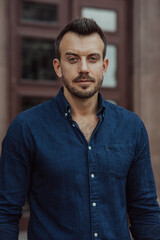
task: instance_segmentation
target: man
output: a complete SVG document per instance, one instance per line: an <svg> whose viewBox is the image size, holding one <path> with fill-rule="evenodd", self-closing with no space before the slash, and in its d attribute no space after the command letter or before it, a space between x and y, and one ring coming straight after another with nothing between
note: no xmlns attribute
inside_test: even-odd
<svg viewBox="0 0 160 240"><path fill-rule="evenodd" d="M108 66L108 59L105 59L106 52L106 40L101 28L92 20L83 18L75 19L65 27L59 35L56 42L56 50L57 58L53 60L54 69L63 82L63 87L55 98L45 103L19 114L9 128L3 144L0 166L0 239L7 240L16 240L18 236L18 222L21 215L21 210L27 195L30 203L30 218L28 230L28 240L86 240L90 239L105 240L130 240L127 216L128 213L131 225L131 233L136 240L160 240L160 210L156 198L155 184L151 166L147 133L141 120L134 114L122 108L105 101L99 93L102 84L103 78Z"/></svg>

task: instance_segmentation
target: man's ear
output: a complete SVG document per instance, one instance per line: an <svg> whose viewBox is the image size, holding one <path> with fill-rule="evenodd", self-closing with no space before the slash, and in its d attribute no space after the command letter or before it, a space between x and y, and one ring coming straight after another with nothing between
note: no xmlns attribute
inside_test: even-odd
<svg viewBox="0 0 160 240"><path fill-rule="evenodd" d="M59 78L63 77L62 76L62 72L61 70L60 61L58 59L54 59L53 62L53 66L56 73Z"/></svg>
<svg viewBox="0 0 160 240"><path fill-rule="evenodd" d="M103 63L103 76L104 76L107 70L109 64L109 60L106 58Z"/></svg>

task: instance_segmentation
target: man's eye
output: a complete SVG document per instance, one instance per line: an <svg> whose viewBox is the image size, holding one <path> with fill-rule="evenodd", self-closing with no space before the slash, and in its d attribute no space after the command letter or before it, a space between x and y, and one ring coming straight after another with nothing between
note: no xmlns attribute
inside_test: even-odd
<svg viewBox="0 0 160 240"><path fill-rule="evenodd" d="M89 58L89 61L92 62L97 62L98 60L98 58L93 56Z"/></svg>
<svg viewBox="0 0 160 240"><path fill-rule="evenodd" d="M69 58L69 62L71 63L75 63L79 60L77 58L73 57L71 58Z"/></svg>

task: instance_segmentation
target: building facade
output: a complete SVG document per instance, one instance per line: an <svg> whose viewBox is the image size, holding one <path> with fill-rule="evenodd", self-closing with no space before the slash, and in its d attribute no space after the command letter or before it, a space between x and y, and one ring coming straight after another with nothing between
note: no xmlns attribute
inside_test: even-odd
<svg viewBox="0 0 160 240"><path fill-rule="evenodd" d="M148 132L150 143L152 162L157 188L158 197L160 198L160 130L159 126L160 120L160 82L159 78L160 74L160 30L159 26L160 14L160 0L98 0L8 0L0 0L0 110L0 142L1 142L10 123L18 113L26 109L44 101L56 95L61 84L54 73L52 66L52 61L54 57L54 40L63 26L74 17L82 16L94 18L105 32L108 42L108 46L107 55L110 62L110 66L105 78L101 92L105 98L138 114L144 122ZM26 228L25 217L21 228Z"/></svg>

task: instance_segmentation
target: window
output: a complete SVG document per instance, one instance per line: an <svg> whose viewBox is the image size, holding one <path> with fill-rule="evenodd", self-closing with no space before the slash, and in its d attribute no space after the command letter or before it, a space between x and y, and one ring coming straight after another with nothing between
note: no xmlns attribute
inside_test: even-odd
<svg viewBox="0 0 160 240"><path fill-rule="evenodd" d="M21 49L22 53L21 57L22 61L21 79L25 81L35 81L33 82L42 81L47 81L45 80L51 81L55 81L57 78L52 65L53 59L55 55L54 50L54 40L38 39L26 37L22 39L22 45Z"/></svg>
<svg viewBox="0 0 160 240"><path fill-rule="evenodd" d="M24 23L34 23L41 24L45 23L48 24L53 24L57 22L58 20L58 15L57 13L58 7L56 4L52 4L40 3L29 1L30 2L22 1L21 4L21 21Z"/></svg>
<svg viewBox="0 0 160 240"><path fill-rule="evenodd" d="M105 9L99 9L90 7L86 7L82 8L81 16L83 17L89 17L95 20L102 29L103 31L112 32L116 32L117 30L117 12L113 10Z"/></svg>
<svg viewBox="0 0 160 240"><path fill-rule="evenodd" d="M60 30L69 20L69 12L67 11L69 4L69 0L12 0L9 5L10 17L10 36L11 34L10 45L11 52L10 59L11 59L10 64L10 112L11 120L21 111L29 107L42 102L45 99L53 98L57 93L61 84L56 75L53 68L53 60L55 56L54 47L54 42Z"/></svg>
<svg viewBox="0 0 160 240"><path fill-rule="evenodd" d="M106 73L104 77L103 83L103 87L113 88L117 87L117 49L116 45L108 44L107 48L107 52L106 56L109 60L109 65Z"/></svg>
<svg viewBox="0 0 160 240"><path fill-rule="evenodd" d="M99 24L103 30L106 36L108 44L106 57L109 59L109 64L106 75L105 75L101 91L105 99L111 100L124 107L131 109L131 96L130 87L132 83L129 77L129 71L131 62L131 56L129 51L130 37L128 30L131 25L127 25L130 23L129 13L130 9L129 3L125 0L100 0L96 1L90 0L74 0L73 9L73 17L79 16L91 18L95 20Z"/></svg>
<svg viewBox="0 0 160 240"><path fill-rule="evenodd" d="M41 103L43 103L47 101L48 99L49 101L49 98L35 97L23 97L22 100L22 109L23 111L35 106Z"/></svg>

